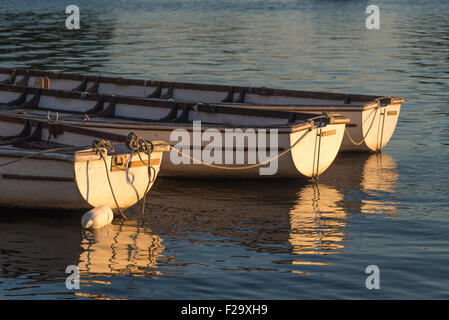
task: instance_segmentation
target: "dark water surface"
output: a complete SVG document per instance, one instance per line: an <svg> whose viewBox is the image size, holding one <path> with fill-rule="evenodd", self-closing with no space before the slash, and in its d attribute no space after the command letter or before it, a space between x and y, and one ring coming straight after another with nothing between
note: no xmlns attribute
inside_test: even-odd
<svg viewBox="0 0 449 320"><path fill-rule="evenodd" d="M182 81L265 86L298 89L401 96L406 98L395 134L382 155L343 155L322 177L318 185L297 181L239 181L230 182L158 180L150 193L150 204L142 221L138 207L128 212L132 219L123 223L119 221L96 232L81 232L79 213L21 212L3 209L0 218L0 299L77 299L82 298L119 299L236 299L397 298L449 298L449 249L449 168L449 3L445 1L375 1L381 11L381 29L375 31L364 28L368 1L261 1L253 0L231 1L117 1L77 1L81 11L81 30L65 31L65 5L58 1L0 1L0 67L19 67ZM66 265L80 266L82 289L69 291L65 288ZM380 267L380 290L367 290L365 269L369 264Z"/></svg>

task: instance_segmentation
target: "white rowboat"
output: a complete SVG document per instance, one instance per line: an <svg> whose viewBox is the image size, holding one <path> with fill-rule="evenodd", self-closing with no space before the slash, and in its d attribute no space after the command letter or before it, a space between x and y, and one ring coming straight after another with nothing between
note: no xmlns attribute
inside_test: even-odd
<svg viewBox="0 0 449 320"><path fill-rule="evenodd" d="M137 154L130 154L124 143L116 144L109 150L99 145L98 149L90 145L93 139L102 137L111 141L123 141L126 137L102 133L87 129L61 125L57 129L57 137L48 142L48 137L55 128L45 122L35 121L31 122L22 118L0 115L0 206L40 209L67 209L71 210L88 209L104 206L114 209L118 206L123 209L132 206L142 198L155 181L159 171L163 152L168 150L164 144L155 143L150 159L146 154L142 154L143 164ZM148 162L152 169L148 171ZM128 162L129 168L124 167Z"/></svg>
<svg viewBox="0 0 449 320"><path fill-rule="evenodd" d="M58 113L58 123L88 127L97 130L122 134L134 131L144 139L152 141L158 140L168 142L172 147L183 150L183 154L190 154L193 159L179 163L173 160L178 153L173 149L169 157L165 157L163 161L161 175L175 177L193 177L270 178L317 177L329 167L339 151L348 119L337 115L316 117L316 114L303 114L279 111L238 108L206 104L184 103L138 98L122 97L48 89L0 85L0 110L7 114L25 116L31 119L41 119L51 110L53 119ZM202 139L195 144L195 134L203 135L215 132L216 148L211 147L212 142ZM201 160L208 148L212 148L215 158L214 162L198 164L196 160ZM188 136L188 141L173 140L172 133L177 130L183 130ZM257 135L257 145L251 144L247 135L252 132L258 133L265 130L266 135ZM261 174L261 169L275 163L276 159L275 173ZM262 154L264 151L273 152L273 158ZM201 128L197 130L193 126L197 121L201 123ZM226 159L227 153L233 160L228 166ZM227 140L229 130L233 132L233 139ZM269 130L274 130L278 136L272 138ZM255 153L258 158L256 162L249 160ZM236 161L240 154L245 162ZM218 144L216 139L223 143ZM261 145L267 146L264 150Z"/></svg>
<svg viewBox="0 0 449 320"><path fill-rule="evenodd" d="M89 75L82 75L34 70L0 68L0 82L22 86L33 86L46 88L105 94L109 94L162 100L185 101L220 104L237 107L247 107L297 112L320 113L324 112L337 113L350 119L345 131L341 151L377 152L387 145L393 134L397 123L403 98L367 95L273 89L262 87L247 87L160 81L148 79L129 79Z"/></svg>

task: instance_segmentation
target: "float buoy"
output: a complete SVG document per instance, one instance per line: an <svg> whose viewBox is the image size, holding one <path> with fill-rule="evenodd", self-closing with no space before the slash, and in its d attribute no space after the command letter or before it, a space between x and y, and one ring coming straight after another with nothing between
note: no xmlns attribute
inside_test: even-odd
<svg viewBox="0 0 449 320"><path fill-rule="evenodd" d="M81 220L81 224L83 228L89 229L99 229L111 223L113 219L113 213L112 209L106 206L101 206L93 209L87 212L82 216Z"/></svg>

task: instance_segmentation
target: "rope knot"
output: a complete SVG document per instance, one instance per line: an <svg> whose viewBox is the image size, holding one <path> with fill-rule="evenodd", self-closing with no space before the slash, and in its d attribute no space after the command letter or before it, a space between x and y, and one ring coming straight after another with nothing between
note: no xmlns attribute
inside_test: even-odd
<svg viewBox="0 0 449 320"><path fill-rule="evenodd" d="M134 132L130 132L127 137L125 144L130 151L131 151L131 155L126 166L127 171L129 167L129 163L135 152L136 152L142 164L146 165L148 169L148 184L143 196L142 201L141 216L144 217L145 203L147 194L150 188L156 177L157 173L155 169L151 165L151 155L154 150L154 144L150 141L148 141L140 137ZM141 153L148 155L148 160L146 161L142 158ZM125 175L128 176L128 173Z"/></svg>
<svg viewBox="0 0 449 320"><path fill-rule="evenodd" d="M152 153L154 149L154 145L151 141L147 141L144 139L140 137L134 132L130 132L128 135L125 143L128 149L135 152L141 152L146 154L150 154Z"/></svg>
<svg viewBox="0 0 449 320"><path fill-rule="evenodd" d="M116 151L115 150L109 140L102 140L94 139L92 143L92 145L98 152L102 152L99 150L102 148L112 153Z"/></svg>

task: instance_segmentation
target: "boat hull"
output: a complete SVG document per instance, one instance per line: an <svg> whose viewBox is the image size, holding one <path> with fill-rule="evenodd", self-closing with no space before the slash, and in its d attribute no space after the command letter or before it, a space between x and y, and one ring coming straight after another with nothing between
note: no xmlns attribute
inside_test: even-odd
<svg viewBox="0 0 449 320"><path fill-rule="evenodd" d="M237 148L235 144L228 143L224 130L220 130L221 141L224 142L220 157L216 157L216 163L204 159L205 154L209 154L206 148L210 147L210 143L206 141L201 141L201 147L196 147L181 148L185 145L179 145L178 140L173 141L171 136L174 129L164 129L157 126L146 126L146 128L122 125L115 125L108 123L96 123L92 121L81 123L70 121L62 121L61 123L80 125L100 131L111 132L119 134L126 134L131 130L144 139L152 141L159 140L166 141L175 148L194 159L203 161L211 166L200 163L180 154L174 149L162 159L160 177L206 178L236 178L240 179L255 178L308 178L320 175L330 166L337 155L344 135L345 124L341 123L290 132L279 132L274 147L267 133L266 140L266 148L262 150L253 149L247 143L241 148ZM226 164L226 151L231 154L234 164ZM261 162L270 162L263 165L242 170L241 167L252 166ZM243 140L245 133L242 129L243 133L236 134L236 140ZM189 133L190 142L193 146L193 131L185 131ZM242 163L237 163L236 157L244 159ZM256 160L249 163L250 158Z"/></svg>
<svg viewBox="0 0 449 320"><path fill-rule="evenodd" d="M82 95L78 93L28 88L27 96L23 98L24 104L16 106L12 103L6 104L14 108L3 112L10 115L16 114L29 119L38 119L63 124L68 124L116 134L127 135L131 130L146 140L166 142L176 149L182 149L184 160L173 160L179 152L173 148L169 157L164 157L162 175L175 177L252 178L276 178L315 177L322 173L332 162L339 150L343 138L345 125L350 119L343 117L301 113L244 109L235 107L194 104L181 107L172 102L156 103L142 99L92 95ZM2 85L5 98L2 102L20 99L22 92L17 87ZM85 137L76 138L72 141L65 138L70 145L86 145ZM180 131L188 136L186 141L179 142L176 136ZM98 105L102 99L107 100L107 106ZM197 140L195 134L208 137ZM213 156L207 157L207 152L213 152ZM229 132L233 135L228 142ZM204 153L207 158L212 160L203 159ZM49 137L43 135L44 140ZM216 145L213 149L211 144Z"/></svg>
<svg viewBox="0 0 449 320"><path fill-rule="evenodd" d="M346 132L342 143L341 150L343 152L377 152L382 150L388 143L393 135L398 121L401 105L402 104L390 104L390 105L369 110L364 110L360 112L351 111L339 112L342 116L348 117L350 121L346 128Z"/></svg>
<svg viewBox="0 0 449 320"><path fill-rule="evenodd" d="M85 159L70 161L61 156L56 157L52 154L43 158L32 158L20 161L0 168L0 207L14 207L40 209L65 209L70 210L89 209L101 206L107 206L115 210L116 206L109 184L104 161L98 157L94 159ZM143 196L148 186L148 171L146 166L138 166L130 168L127 173L124 169L114 169L112 165L115 161L114 156L106 156L106 163L109 176L118 204L122 208L130 207L139 201ZM27 155L27 152L6 152L0 148L0 164L19 159ZM152 154L152 181L149 186L150 189L159 172L162 153L158 152ZM134 155L130 163L140 163L137 155ZM141 156L147 161L145 155Z"/></svg>
<svg viewBox="0 0 449 320"><path fill-rule="evenodd" d="M41 160L29 159L0 169L0 202L0 206L5 207L13 207L43 209L79 209L92 208L80 194L75 178L74 167L73 163L49 160ZM0 156L0 163L3 163L20 158Z"/></svg>
<svg viewBox="0 0 449 320"><path fill-rule="evenodd" d="M356 108L342 105L329 107L323 106L265 106L235 105L236 109L242 107L253 109L262 109L302 113L314 113L319 114L327 111L330 115L337 114L350 120L346 127L345 132L341 146L340 152L379 152L388 144L394 133L398 121L401 108L401 103L393 100L393 102L385 105L376 104L372 104L367 107Z"/></svg>
<svg viewBox="0 0 449 320"><path fill-rule="evenodd" d="M341 116L349 118L350 122L346 126L345 132L341 146L340 152L379 152L388 144L394 133L399 117L401 107L401 103L392 103L385 106L376 106L359 110L346 107L328 109L323 107L322 109L303 107L277 107L276 110L281 110L299 112L322 112L337 113Z"/></svg>
<svg viewBox="0 0 449 320"><path fill-rule="evenodd" d="M348 125L340 151L377 152L387 145L393 134L398 120L401 104L404 100L400 98L387 98L379 96L375 96L322 92L313 92L264 88L255 88L207 84L172 82L157 81L149 79L126 79L109 77L87 76L39 71L40 70L16 70L4 68L0 68L0 80L5 81L9 76L15 85L43 87L57 89L93 92L134 97L149 97L163 100L186 101L208 103L222 103L238 107L250 107L266 109L305 112L333 112L350 118L352 122ZM387 105L379 105L378 112L372 113L373 105L379 100L389 101ZM48 79L46 86L42 86L43 78ZM12 77L15 71L18 76Z"/></svg>

